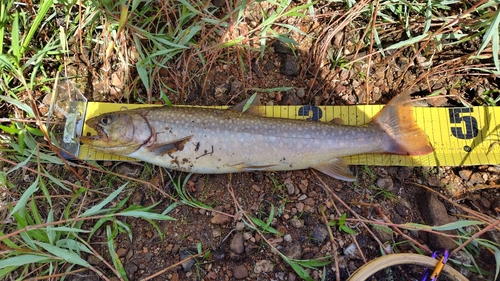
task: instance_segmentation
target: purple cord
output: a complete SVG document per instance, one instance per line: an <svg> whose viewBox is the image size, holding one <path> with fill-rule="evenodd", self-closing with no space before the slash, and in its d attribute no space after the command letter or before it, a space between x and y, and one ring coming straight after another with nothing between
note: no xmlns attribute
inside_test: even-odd
<svg viewBox="0 0 500 281"><path fill-rule="evenodd" d="M443 261L441 262L445 265L449 257L449 253L448 250L444 249L444 250L435 250L431 256L432 258L436 258L438 257L438 253L441 253L442 251L443 257ZM429 277L429 268L426 268L421 279L421 281L436 281L439 274L438 274L433 278L430 280L426 279Z"/></svg>

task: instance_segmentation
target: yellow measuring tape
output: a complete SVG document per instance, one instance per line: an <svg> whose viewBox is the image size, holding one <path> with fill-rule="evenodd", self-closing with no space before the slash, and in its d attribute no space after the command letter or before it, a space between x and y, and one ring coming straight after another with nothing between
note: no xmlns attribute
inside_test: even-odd
<svg viewBox="0 0 500 281"><path fill-rule="evenodd" d="M499 134L500 108L494 107L444 108L414 107L414 116L418 124L426 133L435 151L429 155L412 157L393 155L365 154L347 157L350 164L357 165L406 166L456 166L500 164L500 138ZM360 125L369 122L376 113L382 109L383 105L329 106L261 106L260 110L268 117L303 119L328 122L335 118L340 118L348 125ZM125 109L133 109L141 107L149 107L154 105L120 104L88 102L85 120L104 113ZM125 157L98 152L83 144L79 149L78 158L92 160L132 160ZM89 127L84 126L83 135L90 133L96 134Z"/></svg>

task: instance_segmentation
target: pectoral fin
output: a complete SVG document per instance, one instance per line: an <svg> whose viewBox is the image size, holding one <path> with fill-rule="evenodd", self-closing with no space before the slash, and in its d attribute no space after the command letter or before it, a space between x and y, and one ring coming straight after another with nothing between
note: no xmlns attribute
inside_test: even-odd
<svg viewBox="0 0 500 281"><path fill-rule="evenodd" d="M335 158L335 159L329 162L321 164L314 166L311 167L334 178L346 181L355 181L355 178L351 171L348 168L347 164L348 164L346 160L342 158Z"/></svg>
<svg viewBox="0 0 500 281"><path fill-rule="evenodd" d="M147 147L147 148L157 156L160 156L177 151L181 151L184 149L184 145L192 138L192 135L186 137L169 142L165 143L153 144Z"/></svg>

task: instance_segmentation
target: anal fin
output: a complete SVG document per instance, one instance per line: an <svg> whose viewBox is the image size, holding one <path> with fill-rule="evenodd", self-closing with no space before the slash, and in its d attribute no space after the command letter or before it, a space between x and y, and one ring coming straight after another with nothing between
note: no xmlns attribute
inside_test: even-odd
<svg viewBox="0 0 500 281"><path fill-rule="evenodd" d="M355 177L349 169L348 164L346 160L342 158L336 158L331 161L310 167L334 178L341 180L348 181L355 181Z"/></svg>
<svg viewBox="0 0 500 281"><path fill-rule="evenodd" d="M277 166L276 164L260 165L248 165L244 163L237 163L239 164L231 165L231 166L243 172L258 171L272 170L272 167Z"/></svg>

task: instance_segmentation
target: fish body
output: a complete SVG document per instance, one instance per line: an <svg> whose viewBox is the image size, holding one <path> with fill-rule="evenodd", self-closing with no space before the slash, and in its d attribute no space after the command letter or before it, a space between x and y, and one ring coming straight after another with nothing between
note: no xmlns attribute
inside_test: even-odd
<svg viewBox="0 0 500 281"><path fill-rule="evenodd" d="M87 120L87 125L95 129L99 135L90 137L82 137L81 141L105 152L131 157L170 169L188 172L209 174L220 173L231 173L247 171L281 171L314 168L336 178L351 181L355 179L347 167L346 161L342 157L366 153L385 153L409 155L423 155L432 151L425 134L415 123L410 106L401 105L398 101L389 103L370 123L360 126L350 126L321 122L263 117L237 110L225 110L185 107L164 107L144 108L107 113Z"/></svg>

